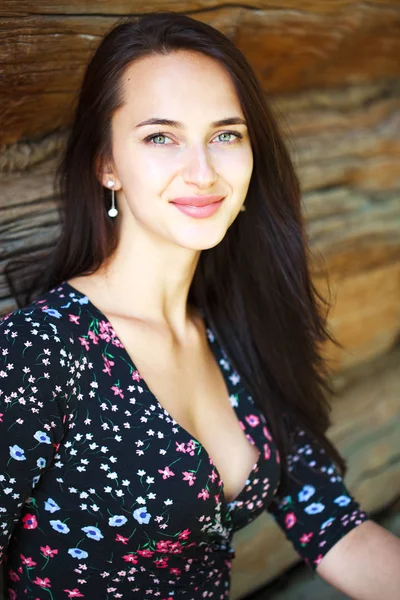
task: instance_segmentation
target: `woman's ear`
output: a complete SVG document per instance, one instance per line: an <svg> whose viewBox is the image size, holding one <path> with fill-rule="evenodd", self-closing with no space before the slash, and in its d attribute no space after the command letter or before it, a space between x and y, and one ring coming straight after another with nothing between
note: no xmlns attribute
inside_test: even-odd
<svg viewBox="0 0 400 600"><path fill-rule="evenodd" d="M115 175L114 171L110 165L104 166L103 162L100 158L96 160L96 174L99 181L104 187L109 188L111 187L115 190L121 189L121 185L119 180L117 176ZM114 183L113 187L110 185L110 181Z"/></svg>

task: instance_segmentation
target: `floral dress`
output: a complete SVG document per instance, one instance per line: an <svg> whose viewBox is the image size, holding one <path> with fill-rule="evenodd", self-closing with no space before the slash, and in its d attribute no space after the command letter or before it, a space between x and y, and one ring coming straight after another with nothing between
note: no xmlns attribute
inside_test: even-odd
<svg viewBox="0 0 400 600"><path fill-rule="evenodd" d="M239 495L229 503L225 497L223 480L204 447L171 417L148 388L106 317L79 291L65 281L27 307L7 315L0 323L0 555L4 563L7 598L60 600L64 598L162 600L214 598L220 600L229 598L231 562L235 555L231 536L266 510L271 513L303 559L313 570L336 541L368 518L349 493L330 459L306 431L299 430L289 461L291 490L282 498L277 493L280 477L279 455L264 415L258 410L211 328L206 324L208 342L223 375L229 401L249 442L257 447L259 455Z"/></svg>

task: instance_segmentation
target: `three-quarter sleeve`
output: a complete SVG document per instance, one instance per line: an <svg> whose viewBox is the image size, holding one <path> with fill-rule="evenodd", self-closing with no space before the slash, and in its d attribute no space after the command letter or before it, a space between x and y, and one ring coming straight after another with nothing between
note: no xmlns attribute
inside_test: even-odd
<svg viewBox="0 0 400 600"><path fill-rule="evenodd" d="M361 509L358 503L350 494L334 464L326 452L310 433L299 429L296 433L293 444L293 451L288 455L289 482L281 494L276 496L267 508L305 563L314 570L325 555L344 535L369 517Z"/></svg>
<svg viewBox="0 0 400 600"><path fill-rule="evenodd" d="M22 309L12 313L0 321L0 563L6 549L15 523L19 520L24 503L40 480L41 476L56 458L58 446L63 438L66 419L66 382L68 375L68 355L53 319L47 321L45 312ZM23 525L27 528L34 527L36 523L26 521Z"/></svg>

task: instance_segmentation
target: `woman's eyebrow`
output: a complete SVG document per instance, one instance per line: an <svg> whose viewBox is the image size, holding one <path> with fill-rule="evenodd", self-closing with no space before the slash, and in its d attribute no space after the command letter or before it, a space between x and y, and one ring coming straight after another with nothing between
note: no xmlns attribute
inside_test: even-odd
<svg viewBox="0 0 400 600"><path fill-rule="evenodd" d="M137 128L148 125L159 125L181 129L185 129L185 125L181 122L173 120L168 119L156 118L150 118L136 125L136 129ZM215 128L223 126L234 125L247 125L245 120L240 117L231 117L228 118L212 122L211 127Z"/></svg>

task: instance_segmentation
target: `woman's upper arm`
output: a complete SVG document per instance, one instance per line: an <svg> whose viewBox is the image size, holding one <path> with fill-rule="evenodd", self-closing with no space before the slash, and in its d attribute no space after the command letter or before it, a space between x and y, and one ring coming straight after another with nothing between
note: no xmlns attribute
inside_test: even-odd
<svg viewBox="0 0 400 600"><path fill-rule="evenodd" d="M57 448L64 434L66 415L66 386L68 363L67 353L55 326L32 312L19 310L0 321L0 561L11 534L14 523L18 520L23 504L37 483L45 469L49 467L54 458Z"/></svg>
<svg viewBox="0 0 400 600"><path fill-rule="evenodd" d="M369 518L349 492L334 464L326 452L307 431L298 428L293 445L293 449L288 458L289 472L289 482L287 488L276 497L267 508L303 560L314 570L326 554L344 535Z"/></svg>

